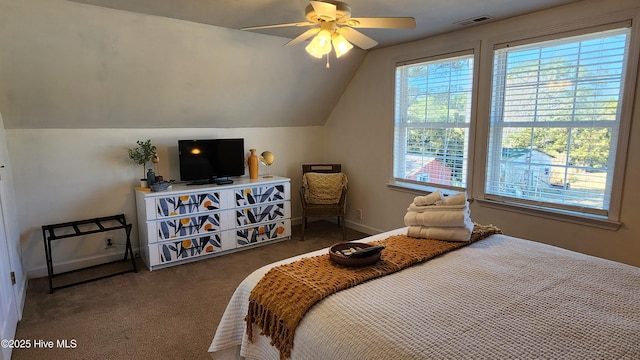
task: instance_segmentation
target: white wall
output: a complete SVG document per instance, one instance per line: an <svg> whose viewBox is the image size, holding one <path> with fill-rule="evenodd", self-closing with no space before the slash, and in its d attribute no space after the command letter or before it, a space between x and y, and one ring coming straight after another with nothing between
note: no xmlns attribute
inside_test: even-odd
<svg viewBox="0 0 640 360"><path fill-rule="evenodd" d="M478 103L476 142L483 144L488 128L492 44L616 21L633 17L637 28L640 23L640 5L634 0L594 1L580 2L503 21L483 25L415 42L370 52L325 125L327 133L327 158L345 163L350 182L348 221L366 231L389 230L403 225L403 217L408 205L416 194L394 190L385 185L392 177L394 74L395 62L445 53L454 48L478 47L480 51L480 75ZM635 103L627 165L625 174L621 218L622 226L617 232L478 206L477 202L472 204L472 217L476 222L497 224L508 234L531 239L614 260L640 266L640 223L637 216L640 197L640 88L636 88L636 98L627 100ZM483 181L481 168L473 172L474 197L481 195ZM358 207L363 210L363 220L356 220L355 211ZM631 63L630 68L638 68L638 63ZM635 28L634 36L640 35L639 29Z"/></svg>
<svg viewBox="0 0 640 360"><path fill-rule="evenodd" d="M323 124L364 57L364 50L354 49L338 61L332 61L330 70L326 69L324 61L312 58L304 51L304 45L283 47L290 39L95 6L62 0L0 0L0 109L4 116L6 128L230 128L252 126L314 126Z"/></svg>
<svg viewBox="0 0 640 360"><path fill-rule="evenodd" d="M302 162L316 162L322 160L323 136L322 127L296 127L262 128L258 127L239 129L15 129L6 130L10 157L14 167L15 188L20 228L24 267L30 277L47 276L41 227L43 225L124 213L128 221L134 224L133 238L134 248L138 245L134 189L143 173L142 167L134 164L128 159L127 149L134 146L136 141L150 139L157 146L160 159L158 174L168 179L179 179L177 139L244 137L247 156L250 148L256 148L259 153L267 149L275 154L275 161L270 170L271 174L292 178L292 211L294 218L301 214L297 190L300 186L301 166ZM102 248L101 235L99 240L76 238L54 242L54 257L57 272L76 268L83 264L102 260L94 257L108 256L111 252ZM116 241L125 241L118 232L114 237ZM261 173L267 170L261 165Z"/></svg>
<svg viewBox="0 0 640 360"><path fill-rule="evenodd" d="M4 116L10 158L13 164L24 268L30 277L47 275L41 225L121 213L132 223L136 223L133 189L143 170L128 161L126 149L134 146L136 140L151 139L158 148L161 160L159 174L171 179L178 179L177 140L183 138L245 137L245 149L272 150L277 158L271 173L291 177L293 193L292 209L294 217L301 214L297 195L301 163L321 160L323 146L322 125L364 56L364 51L355 50L326 70L324 62L311 59L302 47L281 47L288 39L100 7L62 0L0 0L0 110ZM111 253L102 248L102 241L74 238L54 243L54 258L58 272L98 261Z"/></svg>

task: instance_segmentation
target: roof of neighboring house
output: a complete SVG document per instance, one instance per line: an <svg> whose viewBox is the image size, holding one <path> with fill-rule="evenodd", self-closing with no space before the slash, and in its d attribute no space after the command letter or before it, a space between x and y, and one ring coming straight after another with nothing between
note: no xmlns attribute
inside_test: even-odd
<svg viewBox="0 0 640 360"><path fill-rule="evenodd" d="M502 158L505 159L516 159L531 153L532 152L537 152L548 156L552 158L556 157L543 151L541 151L535 148L502 148Z"/></svg>

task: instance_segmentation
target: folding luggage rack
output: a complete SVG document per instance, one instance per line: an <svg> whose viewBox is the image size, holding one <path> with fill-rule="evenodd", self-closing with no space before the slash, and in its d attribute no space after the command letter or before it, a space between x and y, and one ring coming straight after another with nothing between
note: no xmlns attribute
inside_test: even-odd
<svg viewBox="0 0 640 360"><path fill-rule="evenodd" d="M137 272L137 270L131 244L130 236L132 228L132 224L127 224L124 214L103 217L42 226L42 230L46 257L50 295L55 290L85 283L130 272ZM126 240L124 258L121 260L117 260L57 274L54 273L51 245L52 241L110 231L122 229L126 232ZM115 263L127 261L128 256L131 256L131 269L128 269L76 282L70 283L60 286L54 287L53 282L54 277L61 275ZM57 230L59 235L55 234ZM112 223L108 225L105 223Z"/></svg>

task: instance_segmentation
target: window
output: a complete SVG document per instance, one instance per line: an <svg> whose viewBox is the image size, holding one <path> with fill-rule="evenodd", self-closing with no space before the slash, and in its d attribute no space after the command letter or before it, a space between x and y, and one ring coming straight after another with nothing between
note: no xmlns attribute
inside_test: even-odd
<svg viewBox="0 0 640 360"><path fill-rule="evenodd" d="M589 34L517 46L506 46L496 49L494 55L490 131L485 192L487 198L596 215L607 216L611 200L614 169L620 124L623 90L630 32L628 27Z"/></svg>
<svg viewBox="0 0 640 360"><path fill-rule="evenodd" d="M393 175L396 182L432 185L447 188L465 188L467 179L469 131L471 112L474 57L471 52L452 55L448 57L417 62L400 64L396 67L394 159Z"/></svg>

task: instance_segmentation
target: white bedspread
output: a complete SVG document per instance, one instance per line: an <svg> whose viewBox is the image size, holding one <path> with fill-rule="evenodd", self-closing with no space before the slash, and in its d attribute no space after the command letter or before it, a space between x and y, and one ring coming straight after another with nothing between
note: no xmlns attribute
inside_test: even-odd
<svg viewBox="0 0 640 360"><path fill-rule="evenodd" d="M292 359L416 359L503 358L640 359L640 268L593 257L534 242L501 235L494 235L486 239L386 277L378 278L328 297L311 308L296 330ZM279 353L256 328L253 344L246 338L244 318L251 289L270 267L297 259L293 258L258 269L244 280L234 294L222 318L209 350L214 359L279 359ZM399 229L365 239L369 241L407 231ZM324 254L325 249L302 256Z"/></svg>

